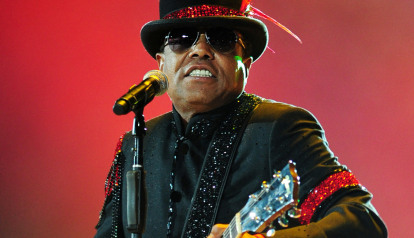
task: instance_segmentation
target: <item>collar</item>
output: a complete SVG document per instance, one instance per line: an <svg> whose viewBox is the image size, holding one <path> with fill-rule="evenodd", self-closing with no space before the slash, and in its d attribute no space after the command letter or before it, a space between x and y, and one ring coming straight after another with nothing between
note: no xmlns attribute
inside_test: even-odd
<svg viewBox="0 0 414 238"><path fill-rule="evenodd" d="M233 107L237 105L237 98L233 102L207 112L195 114L190 120L185 128L184 128L181 117L173 105L173 119L172 123L175 124L175 133L177 137L184 137L189 139L206 138L212 136L220 124L222 120L222 118L230 112Z"/></svg>

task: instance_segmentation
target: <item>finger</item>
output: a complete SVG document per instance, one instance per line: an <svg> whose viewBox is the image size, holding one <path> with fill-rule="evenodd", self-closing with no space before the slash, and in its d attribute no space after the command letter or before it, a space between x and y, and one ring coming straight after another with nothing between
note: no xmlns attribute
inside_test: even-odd
<svg viewBox="0 0 414 238"><path fill-rule="evenodd" d="M228 224L217 224L215 225L214 225L210 234L207 238L221 238L222 235L225 230L228 226Z"/></svg>

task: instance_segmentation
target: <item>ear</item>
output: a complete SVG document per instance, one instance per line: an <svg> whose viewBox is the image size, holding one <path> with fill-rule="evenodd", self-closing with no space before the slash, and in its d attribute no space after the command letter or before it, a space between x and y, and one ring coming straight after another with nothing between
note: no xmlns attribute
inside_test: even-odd
<svg viewBox="0 0 414 238"><path fill-rule="evenodd" d="M250 57L248 57L243 60L243 64L245 65L245 73L247 79L248 75L248 74L253 61L253 59L250 55Z"/></svg>
<svg viewBox="0 0 414 238"><path fill-rule="evenodd" d="M158 65L160 71L163 71L164 61L164 53L157 53L156 56L156 58Z"/></svg>

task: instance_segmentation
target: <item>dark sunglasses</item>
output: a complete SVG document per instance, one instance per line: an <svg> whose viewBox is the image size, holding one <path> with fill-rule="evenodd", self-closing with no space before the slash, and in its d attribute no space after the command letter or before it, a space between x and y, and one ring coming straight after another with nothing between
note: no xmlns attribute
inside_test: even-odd
<svg viewBox="0 0 414 238"><path fill-rule="evenodd" d="M201 31L196 28L183 28L175 29L169 32L169 34L165 37L166 41L164 46L168 45L172 51L177 53L181 53L186 51L194 45L195 45L198 40L201 33L204 33L206 38L207 43L216 51L220 53L228 53L232 52L235 48L237 42L240 42L240 44L245 50L245 47L240 37L232 30L228 28L220 27L212 28L202 31Z"/></svg>

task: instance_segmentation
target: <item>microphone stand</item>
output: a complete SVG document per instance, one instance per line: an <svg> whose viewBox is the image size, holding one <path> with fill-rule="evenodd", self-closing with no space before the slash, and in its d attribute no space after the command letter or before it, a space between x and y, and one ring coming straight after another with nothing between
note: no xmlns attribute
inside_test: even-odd
<svg viewBox="0 0 414 238"><path fill-rule="evenodd" d="M132 170L127 172L126 176L127 194L127 228L131 233L131 238L141 238L143 233L144 233L146 220L146 210L147 198L145 182L145 175L143 159L143 141L146 131L143 110L144 107L139 107L134 111L135 115L132 131L132 135L134 138L134 146L133 150L134 152Z"/></svg>

